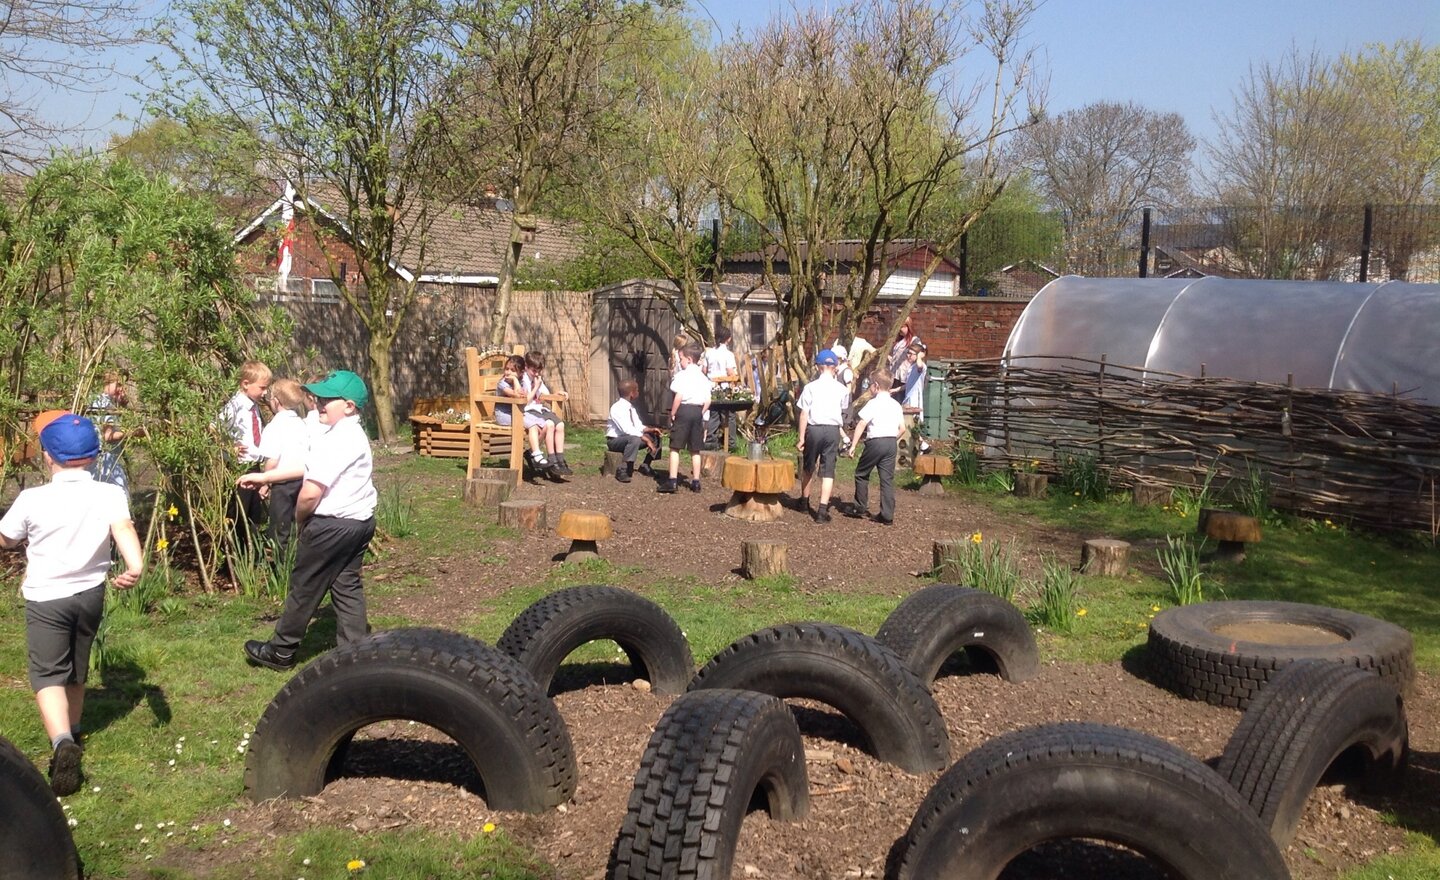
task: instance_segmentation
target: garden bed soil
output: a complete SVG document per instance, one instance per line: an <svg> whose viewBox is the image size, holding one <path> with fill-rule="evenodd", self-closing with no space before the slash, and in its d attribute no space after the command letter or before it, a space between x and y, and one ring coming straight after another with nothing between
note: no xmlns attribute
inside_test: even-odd
<svg viewBox="0 0 1440 880"><path fill-rule="evenodd" d="M362 832L411 827L471 836L489 822L547 860L565 880L603 878L609 849L623 818L637 763L656 722L671 699L631 686L627 667L599 665L555 697L575 744L580 776L575 798L561 809L537 816L489 811L477 776L459 748L436 731L402 721L366 728L352 747L343 776L317 797L247 806L225 813L233 822L232 848L315 826L347 827ZM902 490L895 526L838 517L822 526L792 509L779 522L758 524L727 519L721 512L729 493L711 484L698 493L656 495L653 482L640 477L627 486L587 468L566 484L523 485L515 497L545 500L553 523L568 506L608 512L616 534L599 548L610 562L673 575L692 574L714 585L739 583L740 543L745 538L786 541L797 591L905 594L924 584L933 540L983 533L985 540L1016 540L1026 567L1038 570L1041 550L1078 563L1083 535L1017 517L1005 517L955 497L924 497ZM939 773L912 775L877 761L859 748L858 732L845 720L815 704L796 709L806 743L811 795L811 814L793 825L772 822L761 812L746 818L738 845L735 876L758 878L882 878L887 855ZM1121 664L1044 663L1040 675L1017 685L983 672L941 677L934 692L949 731L952 761L1001 732L1050 721L1088 720L1134 728L1163 738L1204 760L1217 758L1241 713L1182 699L1139 678ZM1359 799L1335 787L1321 787L1311 798L1286 859L1297 880L1339 877L1350 868L1404 848L1406 831L1382 817L1397 814L1408 829L1440 837L1440 689L1433 675L1420 674L1408 706L1413 749L1407 783L1396 797ZM494 597L519 584L537 583L569 546L566 540L547 532L502 540L466 558L420 558L401 541L366 573L380 582L421 565L434 574L429 587L376 599L372 609L380 615L402 615L415 624L443 626L483 610ZM1013 866L1004 877L1149 877L1148 867L1106 849L1069 843L1040 853L1038 869ZM233 852L218 846L200 851L173 851L162 860L199 877L222 865L233 868ZM460 494L458 471L453 484L436 489ZM1141 567L1153 553L1138 552ZM370 861L380 869L383 852Z"/></svg>

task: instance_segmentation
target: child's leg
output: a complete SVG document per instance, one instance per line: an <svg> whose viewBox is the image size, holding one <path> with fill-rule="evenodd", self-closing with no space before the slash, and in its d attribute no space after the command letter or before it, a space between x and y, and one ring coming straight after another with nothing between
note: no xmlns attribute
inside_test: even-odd
<svg viewBox="0 0 1440 880"><path fill-rule="evenodd" d="M864 514L868 509L868 495L870 475L874 467L873 457L871 451L873 444L867 440L855 469L854 492L854 505L857 513Z"/></svg>
<svg viewBox="0 0 1440 880"><path fill-rule="evenodd" d="M692 451L691 458L691 467L692 479L699 481L701 475L701 455Z"/></svg>
<svg viewBox="0 0 1440 880"><path fill-rule="evenodd" d="M374 518L365 521L343 520L334 521L345 527L344 540L352 546L350 557L336 577L330 589L331 601L337 619L337 643L342 646L364 638L369 630L361 572L365 552L375 530Z"/></svg>
<svg viewBox="0 0 1440 880"><path fill-rule="evenodd" d="M895 498L893 484L897 452L893 447L878 463L878 468L881 497L880 511L879 515L882 520L893 521L895 512Z"/></svg>
<svg viewBox="0 0 1440 880"><path fill-rule="evenodd" d="M820 496L819 502L821 506L828 505L833 488L834 481L834 477L822 477L821 481Z"/></svg>
<svg viewBox="0 0 1440 880"><path fill-rule="evenodd" d="M79 724L79 712L72 710L69 698L73 685L54 685L41 688L35 692L35 698L46 734L52 742L63 734L67 735ZM78 689L83 693L83 686Z"/></svg>
<svg viewBox="0 0 1440 880"><path fill-rule="evenodd" d="M678 479L678 474L680 459L680 455L678 449L672 449L669 456L669 463L668 474L671 481Z"/></svg>
<svg viewBox="0 0 1440 880"><path fill-rule="evenodd" d="M565 450L565 423L562 421L552 425L553 445L553 450L556 454L563 455Z"/></svg>
<svg viewBox="0 0 1440 880"><path fill-rule="evenodd" d="M528 429L528 433L531 449L533 456L538 457L542 455L543 451L540 441L540 429L538 425L531 425Z"/></svg>

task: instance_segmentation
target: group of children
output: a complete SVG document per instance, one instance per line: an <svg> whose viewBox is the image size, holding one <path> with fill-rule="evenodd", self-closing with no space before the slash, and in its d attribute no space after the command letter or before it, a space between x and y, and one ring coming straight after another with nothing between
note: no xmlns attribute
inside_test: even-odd
<svg viewBox="0 0 1440 880"><path fill-rule="evenodd" d="M361 578L362 559L375 529L371 447L358 415L370 398L363 379L343 369L307 385L286 378L274 382L266 365L252 361L242 365L239 389L223 409L219 423L233 444L233 456L247 471L235 481L245 513L259 521L268 495L271 536L282 547L297 535L285 607L269 641L247 640L243 651L250 663L278 670L293 668L301 638L326 593L336 612L338 641L343 644L363 637L369 631ZM116 551L126 566L110 579L116 589L133 588L144 572L144 554L131 517L124 481L96 478L96 468L123 438L112 416L124 393L107 379L100 423L74 413L46 412L34 422L50 482L22 491L0 520L0 548L13 549L27 543L27 564L22 589L25 605L28 675L52 750L49 773L52 791L59 797L77 792L82 782L81 720L90 653L103 615L105 588ZM276 417L264 425L257 405L267 394ZM98 472L108 478L114 471L103 466Z"/></svg>

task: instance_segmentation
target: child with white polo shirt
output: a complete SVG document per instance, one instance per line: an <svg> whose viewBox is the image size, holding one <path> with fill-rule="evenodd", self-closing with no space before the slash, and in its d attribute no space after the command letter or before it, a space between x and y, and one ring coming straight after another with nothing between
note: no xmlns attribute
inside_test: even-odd
<svg viewBox="0 0 1440 880"><path fill-rule="evenodd" d="M269 397L275 417L263 428L259 451L265 462L261 473L244 475L237 483L268 486L269 516L266 535L274 547L277 562L288 559L295 521L295 512L304 477L306 458L310 447L311 431L305 420L309 413L307 392L297 379L276 379L270 387Z"/></svg>
<svg viewBox="0 0 1440 880"><path fill-rule="evenodd" d="M623 461L614 473L619 482L630 482L636 469L635 459L642 445L646 447L645 458L639 469L642 474L647 476L652 473L650 465L658 453L660 429L654 426L646 426L633 402L639 397L639 384L634 379L625 379L618 384L619 396L610 409L606 432L607 450L622 453Z"/></svg>
<svg viewBox="0 0 1440 880"><path fill-rule="evenodd" d="M871 372L870 385L875 394L859 411L849 453L853 457L863 434L866 445L855 470L854 504L845 514L853 518L863 518L868 510L869 477L872 471L878 472L881 497L880 510L874 521L886 525L893 524L895 509L893 479L898 450L898 440L904 419L902 406L888 393L893 377L882 367Z"/></svg>
<svg viewBox="0 0 1440 880"><path fill-rule="evenodd" d="M221 427L233 442L233 451L244 469L258 469L263 459L259 449L262 438L263 424L259 409L259 402L265 398L272 376L271 370L261 361L247 361L241 365L239 388L221 410L219 419ZM254 531L265 518L265 504L256 489L242 488L237 491L237 522L242 519L248 524L240 532L242 540L248 543Z"/></svg>
<svg viewBox="0 0 1440 880"><path fill-rule="evenodd" d="M28 540L26 573L23 584L29 676L43 723L53 749L49 772L52 791L58 796L70 795L80 788L82 749L78 741L91 648L102 617L106 577L111 568L112 540L127 568L113 578L117 589L134 587L143 572L143 553L130 513L126 491L113 484L96 481L87 469L101 451L97 429L89 419L65 412L40 428L39 439L52 481L21 492L0 521L0 547L11 550Z"/></svg>
<svg viewBox="0 0 1440 880"><path fill-rule="evenodd" d="M849 405L849 391L836 377L840 357L832 350L824 349L815 356L815 364L820 367L820 375L805 386L797 402L799 415L797 451L803 453L803 469L801 496L805 505L809 506L811 483L817 469L822 477L819 504L811 513L817 524L830 522L829 502L833 488L835 464L838 455L844 414Z"/></svg>
<svg viewBox="0 0 1440 880"><path fill-rule="evenodd" d="M680 450L690 451L692 476L687 485L694 492L701 492L701 452L704 440L704 422L710 406L713 384L697 364L704 350L697 342L689 342L679 352L679 369L669 386L674 394L671 409L670 451L668 479L661 482L656 491L673 494L677 490L680 458Z"/></svg>
<svg viewBox="0 0 1440 880"><path fill-rule="evenodd" d="M270 641L247 640L243 648L250 663L284 671L296 665L296 652L311 618L328 591L337 621L337 640L341 646L365 637L368 627L361 571L365 551L375 531L376 491L372 481L372 456L369 441L360 422L359 411L369 400L365 382L352 371L334 371L322 381L304 386L316 397L321 423L329 429L313 438L296 507L298 545L284 609ZM250 485L264 484L266 473L244 475L240 480Z"/></svg>

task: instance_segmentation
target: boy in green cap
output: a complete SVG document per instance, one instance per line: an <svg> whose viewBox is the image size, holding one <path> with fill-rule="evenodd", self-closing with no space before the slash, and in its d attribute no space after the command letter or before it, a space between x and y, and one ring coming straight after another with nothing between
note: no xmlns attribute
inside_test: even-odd
<svg viewBox="0 0 1440 880"><path fill-rule="evenodd" d="M366 636L368 628L361 572L364 554L375 529L374 512L378 497L372 481L372 457L369 442L359 418L359 410L369 401L365 383L355 372L335 370L322 381L304 386L316 397L322 432L314 437L306 460L304 480L296 505L297 550L284 609L270 641L249 640L243 645L247 659L253 664L284 671L296 665L296 652L311 618L328 591L337 619L337 639L341 646ZM266 474L260 473L241 477L259 484Z"/></svg>

